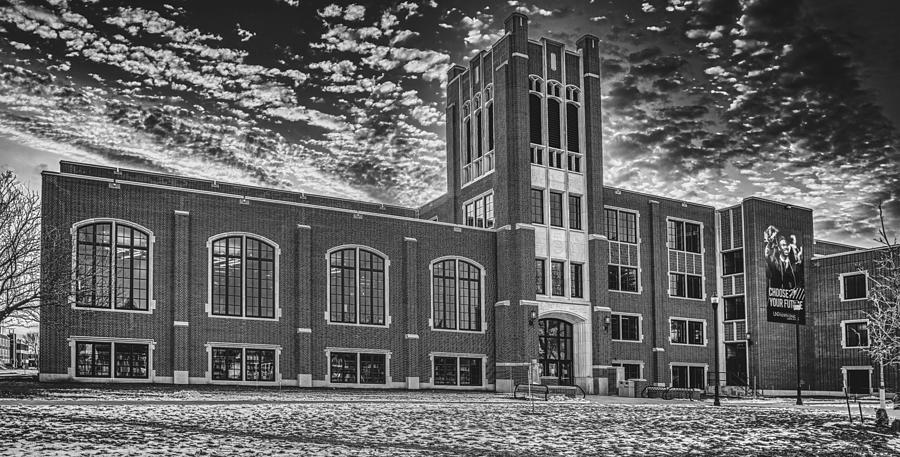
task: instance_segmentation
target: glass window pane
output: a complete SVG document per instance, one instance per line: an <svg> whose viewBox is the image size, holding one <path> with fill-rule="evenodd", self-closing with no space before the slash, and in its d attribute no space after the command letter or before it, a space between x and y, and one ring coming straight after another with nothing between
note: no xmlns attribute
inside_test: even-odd
<svg viewBox="0 0 900 457"><path fill-rule="evenodd" d="M335 383L357 383L357 353L331 353L330 367L331 371L330 382Z"/></svg>
<svg viewBox="0 0 900 457"><path fill-rule="evenodd" d="M434 385L457 385L457 357L434 357Z"/></svg>
<svg viewBox="0 0 900 457"><path fill-rule="evenodd" d="M359 382L363 384L386 384L386 356L383 354L360 354L360 378Z"/></svg>
<svg viewBox="0 0 900 457"><path fill-rule="evenodd" d="M148 378L149 356L149 345L143 344L115 343L115 378Z"/></svg>

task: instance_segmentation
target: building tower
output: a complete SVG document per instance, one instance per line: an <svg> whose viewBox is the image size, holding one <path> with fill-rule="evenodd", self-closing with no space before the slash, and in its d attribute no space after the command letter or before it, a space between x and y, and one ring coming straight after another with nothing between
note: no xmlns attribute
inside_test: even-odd
<svg viewBox="0 0 900 457"><path fill-rule="evenodd" d="M599 39L589 34L578 40L576 50L566 49L564 44L548 40L533 41L528 38L528 17L514 12L505 21L505 35L488 50L480 52L468 62L468 68L456 65L449 69L447 91L447 163L449 219L462 224L497 228L498 301L492 306L496 321L495 350L497 391L511 390L516 383L526 382L531 361L538 361L544 383L577 384L591 393L602 387L593 380L607 375L599 371L609 356L601 354L597 326L609 316L609 308L600 299L605 296L606 239L601 228L603 205Z"/></svg>

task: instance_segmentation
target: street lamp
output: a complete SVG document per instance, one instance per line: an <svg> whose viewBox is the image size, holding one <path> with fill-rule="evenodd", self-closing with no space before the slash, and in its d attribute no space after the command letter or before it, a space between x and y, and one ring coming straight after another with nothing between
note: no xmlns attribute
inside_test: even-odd
<svg viewBox="0 0 900 457"><path fill-rule="evenodd" d="M711 296L711 304L713 309L714 335L714 354L715 359L714 364L715 370L714 383L715 381L714 390L714 406L720 406L720 383L719 379L720 375L719 356L718 313L718 296Z"/></svg>

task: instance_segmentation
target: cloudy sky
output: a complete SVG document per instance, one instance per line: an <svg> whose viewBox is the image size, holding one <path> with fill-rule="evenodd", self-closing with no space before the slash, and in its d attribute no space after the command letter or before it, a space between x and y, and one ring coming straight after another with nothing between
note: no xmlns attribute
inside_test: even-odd
<svg viewBox="0 0 900 457"><path fill-rule="evenodd" d="M815 209L816 237L873 246L877 203L885 202L891 226L900 226L900 162L897 130L900 125L900 46L896 46L900 2L893 0L629 0L555 1L334 3L299 0L120 2L104 0L7 1L0 8L0 167L14 168L28 184L38 187L40 169L56 170L58 160L75 160L409 205L420 205L445 191L443 89L447 67L490 45L501 35L503 19L514 10L529 14L532 39L544 36L572 45L581 34L593 33L603 41L605 183L720 206L735 204L744 196L759 195Z"/></svg>

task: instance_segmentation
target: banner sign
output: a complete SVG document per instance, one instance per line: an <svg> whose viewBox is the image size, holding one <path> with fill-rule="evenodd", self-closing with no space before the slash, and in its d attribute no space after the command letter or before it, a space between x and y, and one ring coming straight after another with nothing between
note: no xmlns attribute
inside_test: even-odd
<svg viewBox="0 0 900 457"><path fill-rule="evenodd" d="M767 263L766 275L767 279L767 321L773 322L805 325L805 293L803 269L802 246L798 244L797 234L781 233L776 226L770 225L764 233L764 257Z"/></svg>

